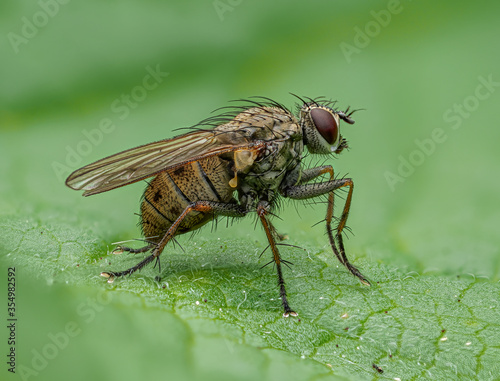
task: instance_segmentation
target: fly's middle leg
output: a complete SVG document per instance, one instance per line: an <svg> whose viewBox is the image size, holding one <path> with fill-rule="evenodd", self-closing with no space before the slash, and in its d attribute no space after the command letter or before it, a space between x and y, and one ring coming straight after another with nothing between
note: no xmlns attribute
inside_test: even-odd
<svg viewBox="0 0 500 381"><path fill-rule="evenodd" d="M282 273L281 262L287 263L281 259L275 240L277 233L274 227L271 223L266 216L269 212L269 206L267 202L261 200L257 207L257 214L259 217L263 226L269 242L273 255L273 261L275 262L277 271L278 279L278 285L280 289L280 295L284 311L283 317L287 317L290 315L297 316L297 313L291 309L288 303L287 296L284 279Z"/></svg>
<svg viewBox="0 0 500 381"><path fill-rule="evenodd" d="M126 270L118 272L102 272L101 276L108 278L108 283L112 283L116 277L120 277L125 275L129 275L142 268L160 256L168 242L176 235L177 230L185 218L192 212L201 212L216 215L221 215L233 217L242 217L246 215L246 210L241 206L237 204L224 203L208 201L197 201L188 205L166 232L158 244L152 246L147 249L143 248L146 251L152 248L152 253L141 261L136 265Z"/></svg>
<svg viewBox="0 0 500 381"><path fill-rule="evenodd" d="M334 174L332 166L323 166L309 169L304 171L300 180L301 184L285 188L282 192L283 196L293 199L308 199L328 194L328 203L326 217L326 227L331 247L339 261L354 275L365 285L370 285L369 281L363 276L357 268L350 263L346 255L342 236L342 232L346 225L351 203L353 190L354 185L352 179L347 178L341 179L334 179ZM334 203L334 191L343 187L349 187L344 207L334 235L332 226ZM330 181L308 184L302 184L324 174L330 174Z"/></svg>

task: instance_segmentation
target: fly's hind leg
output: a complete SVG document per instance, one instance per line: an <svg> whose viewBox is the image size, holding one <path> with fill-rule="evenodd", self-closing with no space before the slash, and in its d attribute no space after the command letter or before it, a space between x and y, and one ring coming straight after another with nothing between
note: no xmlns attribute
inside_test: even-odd
<svg viewBox="0 0 500 381"><path fill-rule="evenodd" d="M143 248L139 249L146 251L152 248L152 253L141 261L136 265L126 270L118 272L102 272L101 276L108 278L108 283L112 283L116 277L120 277L125 275L129 275L142 268L159 257L167 244L176 234L178 228L182 222L190 212L201 212L209 214L220 215L235 217L242 217L247 213L245 209L238 204L224 203L208 201L197 201L188 205L167 231L159 242L159 243L147 249Z"/></svg>
<svg viewBox="0 0 500 381"><path fill-rule="evenodd" d="M331 247L339 261L355 276L365 285L370 285L369 281L363 276L357 268L350 263L346 255L342 236L342 232L346 225L351 203L353 190L354 185L352 179L347 178L341 179L334 179L333 166L322 166L305 170L302 174L299 185L289 186L281 191L282 195L294 199L308 199L323 195L328 194L328 204L326 218L326 227ZM334 236L331 224L333 219L334 199L334 191L343 187L349 187L349 189L341 216ZM304 183L324 174L330 174L330 181L308 184Z"/></svg>
<svg viewBox="0 0 500 381"><path fill-rule="evenodd" d="M120 254L123 252L128 252L134 254L146 252L153 248L156 245L152 244L149 244L145 246L137 249L119 245L113 251L114 254Z"/></svg>

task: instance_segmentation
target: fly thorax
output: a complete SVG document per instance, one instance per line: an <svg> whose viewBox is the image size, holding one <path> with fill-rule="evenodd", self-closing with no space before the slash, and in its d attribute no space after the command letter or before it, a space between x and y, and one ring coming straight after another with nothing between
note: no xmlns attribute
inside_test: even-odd
<svg viewBox="0 0 500 381"><path fill-rule="evenodd" d="M270 202L274 199L283 180L289 172L295 170L299 164L302 153L303 145L301 141L286 140L270 143L265 151L261 152L256 158L252 166L244 173L238 174L238 190L240 202L250 209L254 207L259 200L266 200Z"/></svg>

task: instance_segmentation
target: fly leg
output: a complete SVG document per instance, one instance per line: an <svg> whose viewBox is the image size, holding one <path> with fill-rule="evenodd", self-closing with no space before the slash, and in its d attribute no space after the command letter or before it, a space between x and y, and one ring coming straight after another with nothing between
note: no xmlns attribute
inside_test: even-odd
<svg viewBox="0 0 500 381"><path fill-rule="evenodd" d="M358 269L349 262L345 253L342 232L346 224L351 204L353 189L354 185L352 179L347 178L341 179L334 179L334 174L332 166L323 166L312 168L304 171L301 177L299 185L289 186L281 191L282 195L294 199L307 199L323 195L328 193L328 204L326 218L326 227L331 247L339 261L355 276L365 285L370 285L369 281L362 275ZM343 187L349 187L344 207L334 236L331 224L333 218L334 200L334 191ZM330 181L308 184L302 184L326 173L330 174Z"/></svg>
<svg viewBox="0 0 500 381"><path fill-rule="evenodd" d="M113 251L114 254L119 254L122 252L128 252L134 254L146 252L154 247L154 244L149 244L145 246L137 249L119 245Z"/></svg>
<svg viewBox="0 0 500 381"><path fill-rule="evenodd" d="M276 237L279 241L283 241L288 239L288 235L286 234L282 234L278 232L276 232Z"/></svg>
<svg viewBox="0 0 500 381"><path fill-rule="evenodd" d="M152 253L141 261L136 265L126 270L118 272L102 272L101 276L108 278L108 283L112 283L116 277L120 277L125 275L129 275L142 268L159 257L167 244L176 234L178 228L182 222L190 212L201 212L209 214L220 215L235 217L242 217L246 215L247 211L241 206L237 204L233 204L207 201L197 201L188 205L166 232L165 234L158 244L153 245Z"/></svg>
<svg viewBox="0 0 500 381"><path fill-rule="evenodd" d="M278 234L273 226L266 216L269 212L269 204L265 201L259 201L257 208L257 214L259 217L263 226L269 242L273 255L273 259L276 265L278 278L278 285L280 289L280 295L284 311L283 317L287 317L290 315L297 316L297 313L293 311L290 307L288 303L286 291L285 284L282 273L281 262L285 262L281 259L275 240Z"/></svg>

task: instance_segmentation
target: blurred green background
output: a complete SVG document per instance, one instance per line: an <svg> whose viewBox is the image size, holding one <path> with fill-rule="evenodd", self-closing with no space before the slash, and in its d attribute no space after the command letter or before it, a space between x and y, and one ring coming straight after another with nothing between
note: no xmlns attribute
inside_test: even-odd
<svg viewBox="0 0 500 381"><path fill-rule="evenodd" d="M333 370L314 357L316 349L301 354L247 334L229 333L236 328L222 318L199 320L195 310L180 314L176 308L179 298L158 303L152 266L138 277L145 285L105 287L98 275L111 260L121 268L136 260L106 256L113 242L140 237L137 219L142 183L86 199L64 186L64 178L74 169L130 147L173 136L175 128L191 126L231 100L257 95L271 97L293 109L295 98L288 93L337 99L340 106L366 109L355 114L356 125L341 125L352 149L331 160L338 174L354 178L355 189L349 224L354 234L346 243L349 256L374 281L381 270L411 277L428 276L450 280L468 274L492 286L491 301L499 305L499 162L497 114L500 97L499 4L493 2L371 1L300 2L296 1L108 1L41 2L3 2L0 6L0 255L2 267L17 266L19 334L18 364L29 366L36 350L42 351L49 333L62 332L68 321L76 321L83 332L31 379L100 379L117 375L124 379L148 377L223 379L248 378L329 379L336 376L359 380L383 377L370 368L372 363L353 360ZM257 256L265 247L265 236L250 217L227 229L220 225L215 234L207 227L194 238L180 238L187 254L171 247L171 256L163 255L162 277L177 266L189 276L207 263L221 269L218 276L236 276L232 291L240 295L245 279L263 270L268 277L261 291L270 298L277 297L273 269L257 270L265 261ZM311 226L324 217L324 206L285 205L275 225L290 236L290 243L304 247L312 257L325 255L335 272L354 289L362 287L344 273L329 252L323 226ZM80 306L105 291L113 295L112 302L97 303L95 320ZM309 273L301 250L282 249L303 273ZM293 303L304 318L315 322L314 302L301 310L299 298ZM280 315L277 300L265 303L268 318ZM2 370L1 379L28 379ZM193 245L204 253L200 260L189 248ZM256 322L262 310L248 311ZM226 261L245 261L244 269ZM189 300L189 288L179 293ZM296 291L290 278L292 300Z"/></svg>

